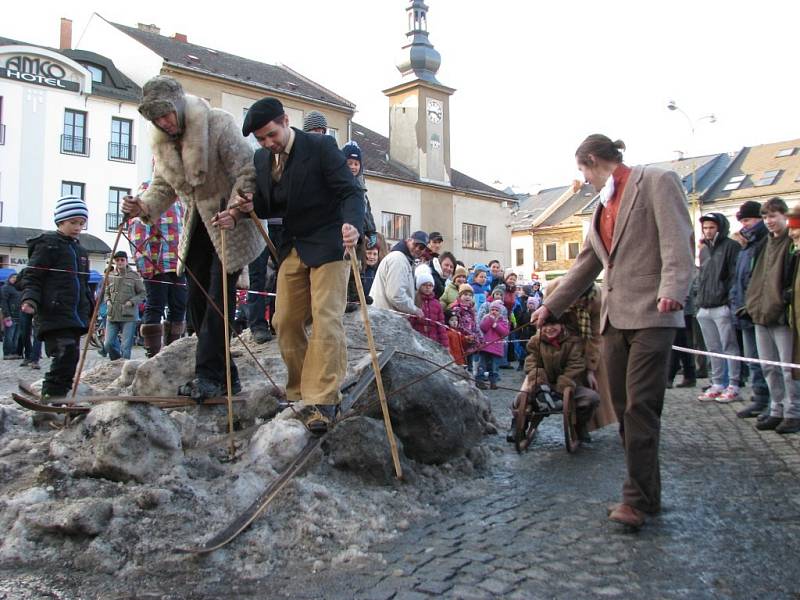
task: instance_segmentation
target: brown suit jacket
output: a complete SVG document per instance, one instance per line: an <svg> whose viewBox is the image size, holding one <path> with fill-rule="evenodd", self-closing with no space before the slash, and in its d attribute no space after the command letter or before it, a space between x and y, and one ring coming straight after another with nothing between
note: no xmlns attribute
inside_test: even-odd
<svg viewBox="0 0 800 600"><path fill-rule="evenodd" d="M656 306L660 298L669 298L682 303L687 296L694 268L692 232L684 191L677 173L654 167L636 166L632 171L621 198L610 253L606 250L599 233L600 205L594 213L590 229L581 252L555 292L543 301L553 314L560 317L605 268L601 317L601 332L605 332L609 323L619 330L684 326L683 311L659 313Z"/></svg>

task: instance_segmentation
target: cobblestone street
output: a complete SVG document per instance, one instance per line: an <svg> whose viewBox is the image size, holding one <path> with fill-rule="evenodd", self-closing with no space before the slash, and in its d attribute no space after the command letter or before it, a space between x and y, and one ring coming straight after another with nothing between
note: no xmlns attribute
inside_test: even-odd
<svg viewBox="0 0 800 600"><path fill-rule="evenodd" d="M661 447L664 511L637 534L606 521L606 505L617 500L625 468L615 426L593 433L594 441L572 457L564 451L560 421L547 419L530 451L519 457L501 433L490 441L497 453L488 476L477 481L466 496L443 507L439 517L413 526L392 542L370 548L386 561L366 561L357 568L346 566L313 574L297 565L268 580L220 584L219 593L248 597L330 598L414 599L435 596L470 598L800 598L800 496L797 491L800 472L800 437L755 431L754 421L735 418L741 403L726 405L697 403L698 389L668 390ZM511 392L489 392L502 427L508 427ZM521 374L504 370L502 386L513 386L521 381Z"/></svg>

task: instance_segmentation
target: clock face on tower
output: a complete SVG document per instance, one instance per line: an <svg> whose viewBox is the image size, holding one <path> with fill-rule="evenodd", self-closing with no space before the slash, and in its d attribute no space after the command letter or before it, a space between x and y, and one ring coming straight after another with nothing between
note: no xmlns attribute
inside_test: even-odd
<svg viewBox="0 0 800 600"><path fill-rule="evenodd" d="M426 108L427 106L427 117L430 122L437 124L442 121L443 113L443 108L441 103L437 100L432 98L428 98Z"/></svg>

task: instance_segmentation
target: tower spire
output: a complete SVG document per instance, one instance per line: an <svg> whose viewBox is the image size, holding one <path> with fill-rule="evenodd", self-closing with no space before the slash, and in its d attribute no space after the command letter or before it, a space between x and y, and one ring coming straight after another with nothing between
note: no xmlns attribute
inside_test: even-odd
<svg viewBox="0 0 800 600"><path fill-rule="evenodd" d="M411 0L407 8L409 27L407 34L408 42L403 46L401 55L397 63L397 67L404 79L418 79L437 84L436 74L441 62L441 56L428 39L427 20L428 7L423 0Z"/></svg>

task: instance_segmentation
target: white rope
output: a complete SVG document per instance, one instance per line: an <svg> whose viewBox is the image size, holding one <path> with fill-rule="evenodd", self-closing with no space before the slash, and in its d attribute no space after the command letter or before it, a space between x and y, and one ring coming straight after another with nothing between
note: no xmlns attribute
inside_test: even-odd
<svg viewBox="0 0 800 600"><path fill-rule="evenodd" d="M672 345L673 350L692 354L720 358L728 360L734 360L751 363L757 363L784 368L800 369L800 365L791 363L786 363L754 358L747 358L739 356L703 351L676 346Z"/></svg>

